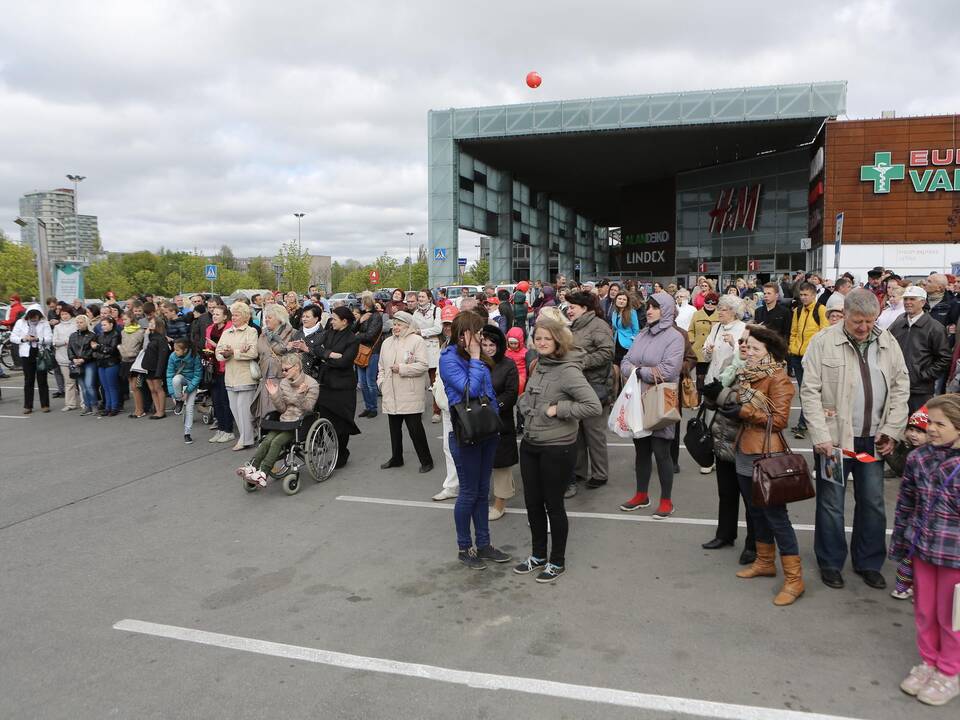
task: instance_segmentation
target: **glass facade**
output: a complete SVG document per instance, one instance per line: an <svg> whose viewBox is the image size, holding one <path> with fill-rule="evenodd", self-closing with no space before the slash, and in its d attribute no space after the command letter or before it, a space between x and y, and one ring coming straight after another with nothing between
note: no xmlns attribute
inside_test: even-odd
<svg viewBox="0 0 960 720"><path fill-rule="evenodd" d="M806 267L807 255L800 247L800 239L808 235L808 183L809 149L795 150L679 174L677 179L676 256L676 274L681 277L704 275L720 278L724 285L736 276L777 274ZM743 227L711 232L711 215L723 191L736 191L761 184L757 214L753 231Z"/></svg>

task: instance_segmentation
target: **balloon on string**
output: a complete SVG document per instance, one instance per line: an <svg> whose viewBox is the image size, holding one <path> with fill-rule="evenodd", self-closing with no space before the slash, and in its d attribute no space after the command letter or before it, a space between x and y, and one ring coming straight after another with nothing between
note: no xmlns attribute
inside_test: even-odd
<svg viewBox="0 0 960 720"><path fill-rule="evenodd" d="M526 76L526 83L530 88L535 89L539 87L542 83L542 79L540 75L535 71L530 71Z"/></svg>

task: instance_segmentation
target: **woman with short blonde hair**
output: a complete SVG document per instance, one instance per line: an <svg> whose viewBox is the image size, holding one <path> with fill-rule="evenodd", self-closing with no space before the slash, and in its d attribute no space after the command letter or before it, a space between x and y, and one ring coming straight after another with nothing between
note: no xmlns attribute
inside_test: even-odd
<svg viewBox="0 0 960 720"><path fill-rule="evenodd" d="M255 440L253 420L251 407L258 387L258 378L254 378L251 369L251 362L258 359L257 332L250 324L251 310L244 302L234 302L230 308L233 326L224 329L217 344L215 356L217 360L224 361L224 379L231 411L240 437L233 448L236 452L252 446Z"/></svg>

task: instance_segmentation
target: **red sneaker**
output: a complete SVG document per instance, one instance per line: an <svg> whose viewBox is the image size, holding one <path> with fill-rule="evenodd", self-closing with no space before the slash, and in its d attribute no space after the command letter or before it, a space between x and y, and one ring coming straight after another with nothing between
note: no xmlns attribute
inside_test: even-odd
<svg viewBox="0 0 960 720"><path fill-rule="evenodd" d="M675 509L671 500L669 499L661 499L658 508L652 516L655 519L665 519L672 515Z"/></svg>
<svg viewBox="0 0 960 720"><path fill-rule="evenodd" d="M650 506L651 502L647 493L642 493L638 492L628 501L620 505L620 509L625 512L631 512L641 508L645 508Z"/></svg>

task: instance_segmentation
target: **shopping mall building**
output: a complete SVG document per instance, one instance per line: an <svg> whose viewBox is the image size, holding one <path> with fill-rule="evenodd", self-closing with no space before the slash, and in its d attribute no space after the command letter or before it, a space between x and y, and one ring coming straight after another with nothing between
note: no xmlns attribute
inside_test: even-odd
<svg viewBox="0 0 960 720"><path fill-rule="evenodd" d="M431 286L455 283L466 249L460 250L460 229L487 235L492 281L549 278L558 273L586 278L613 276L688 283L699 273L724 281L739 275L767 276L802 269L833 275L840 214L840 267L865 280L866 270L881 264L909 276L949 270L960 255L953 242L960 239L960 115L899 118L889 111L880 119L847 120L845 81L435 111L429 113L429 259Z"/></svg>

